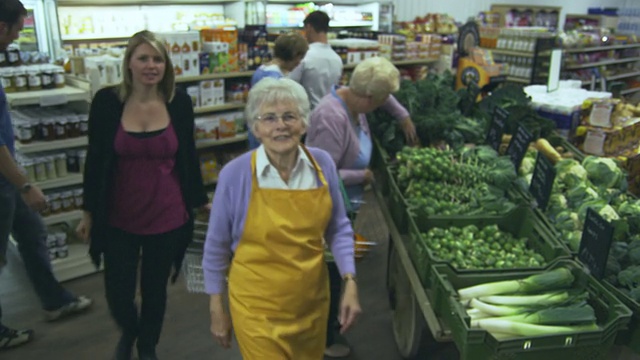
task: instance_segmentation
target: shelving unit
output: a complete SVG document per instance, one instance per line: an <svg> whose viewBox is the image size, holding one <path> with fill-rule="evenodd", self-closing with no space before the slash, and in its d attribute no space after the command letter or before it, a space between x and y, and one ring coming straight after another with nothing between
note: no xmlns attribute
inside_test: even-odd
<svg viewBox="0 0 640 360"><path fill-rule="evenodd" d="M435 63L439 61L438 59L431 59L427 58L425 59L415 59L407 60L395 61L392 63L396 66L402 66L423 65L427 65ZM343 66L344 71L345 70L350 70L355 68L358 64L356 63L354 64L347 64Z"/></svg>
<svg viewBox="0 0 640 360"><path fill-rule="evenodd" d="M228 103L224 104L204 107L200 107L194 108L194 114L198 114L223 111L230 110L244 109L245 105L244 103Z"/></svg>
<svg viewBox="0 0 640 360"><path fill-rule="evenodd" d="M50 215L42 218L46 225L51 225L61 223L66 223L82 219L83 213L81 210L72 210L74 211L69 211Z"/></svg>
<svg viewBox="0 0 640 360"><path fill-rule="evenodd" d="M88 275L98 271L92 262L88 252L90 247L86 244L72 243L74 244L68 244L68 256L64 258L56 259L52 261L52 266L54 274L59 281L67 281L78 277L78 274Z"/></svg>
<svg viewBox="0 0 640 360"><path fill-rule="evenodd" d="M16 149L25 154L32 153L65 149L86 146L88 145L88 136L82 136L74 138L61 140L47 141L38 141L27 144L16 142Z"/></svg>
<svg viewBox="0 0 640 360"><path fill-rule="evenodd" d="M193 76L189 77L185 76L180 77L176 77L175 81L178 83L194 82L206 80L222 79L244 77L251 77L254 73L253 69L250 71L234 72L205 74L197 76Z"/></svg>
<svg viewBox="0 0 640 360"><path fill-rule="evenodd" d="M610 81L613 80L622 79L631 77L640 76L640 71L635 71L633 72L625 73L616 75L606 76L606 80Z"/></svg>
<svg viewBox="0 0 640 360"><path fill-rule="evenodd" d="M6 97L10 107L33 105L47 106L60 105L75 101L89 101L89 94L84 90L68 86L63 87L65 88L42 90L11 93L7 93Z"/></svg>
<svg viewBox="0 0 640 360"><path fill-rule="evenodd" d="M640 92L640 87L635 87L633 88L625 89L620 91L621 96L622 95L626 95L638 92Z"/></svg>
<svg viewBox="0 0 640 360"><path fill-rule="evenodd" d="M43 181L41 182L37 182L34 184L42 190L46 190L50 189L63 187L77 185L81 185L83 182L83 174L71 174L64 177Z"/></svg>
<svg viewBox="0 0 640 360"><path fill-rule="evenodd" d="M245 133L238 134L233 137L222 139L202 139L196 141L196 149L203 149L235 143L247 140L249 136Z"/></svg>
<svg viewBox="0 0 640 360"><path fill-rule="evenodd" d="M487 48L482 48L490 51L494 54L499 55L509 56L528 57L532 58L534 57L534 53L529 51L509 50L510 49Z"/></svg>
<svg viewBox="0 0 640 360"><path fill-rule="evenodd" d="M635 44L626 44L620 45L600 46L593 47L575 48L571 48L562 50L566 53L576 53L595 52L599 51L618 50L640 48L640 43Z"/></svg>
<svg viewBox="0 0 640 360"><path fill-rule="evenodd" d="M587 68L597 67L610 65L621 64L640 61L640 57L631 57L633 58L621 59L609 60L590 63L581 64L573 65L568 65L564 68L567 70L575 70Z"/></svg>

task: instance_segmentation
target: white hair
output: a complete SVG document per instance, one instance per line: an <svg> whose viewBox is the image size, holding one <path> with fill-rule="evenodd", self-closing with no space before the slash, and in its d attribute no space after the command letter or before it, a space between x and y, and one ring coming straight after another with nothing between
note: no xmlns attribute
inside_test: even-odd
<svg viewBox="0 0 640 360"><path fill-rule="evenodd" d="M384 58L380 57L374 57L363 61L356 66L349 81L349 89L358 95L369 96L380 99L385 98L392 93L398 91L400 82L400 74L397 68L391 62Z"/></svg>
<svg viewBox="0 0 640 360"><path fill-rule="evenodd" d="M300 84L293 80L286 78L265 78L261 80L249 91L247 104L245 108L245 117L249 128L253 129L260 110L264 104L273 104L287 102L292 102L297 105L299 115L300 115L305 127L308 127L310 110L310 106L307 94L305 90Z"/></svg>

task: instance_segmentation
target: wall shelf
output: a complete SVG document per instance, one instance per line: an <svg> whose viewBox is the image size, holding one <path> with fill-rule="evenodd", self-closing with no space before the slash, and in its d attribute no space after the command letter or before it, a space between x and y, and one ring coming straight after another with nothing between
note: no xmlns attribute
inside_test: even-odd
<svg viewBox="0 0 640 360"><path fill-rule="evenodd" d="M6 95L7 101L11 107L31 105L49 106L66 104L66 103L74 101L89 101L89 93L84 90L68 86L63 87L65 88L32 91L8 93Z"/></svg>
<svg viewBox="0 0 640 360"><path fill-rule="evenodd" d="M57 188L76 185L79 185L83 183L83 174L71 174L64 177L33 183L42 190L52 189Z"/></svg>
<svg viewBox="0 0 640 360"><path fill-rule="evenodd" d="M40 152L58 150L77 147L80 147L88 145L88 136L83 136L80 137L68 139L49 141L40 141L34 142L27 144L23 144L16 141L16 149L25 154L28 153Z"/></svg>
<svg viewBox="0 0 640 360"><path fill-rule="evenodd" d="M248 139L248 135L245 133L235 135L234 137L219 139L202 139L196 140L196 149L202 149L234 143L240 142L244 141Z"/></svg>
<svg viewBox="0 0 640 360"><path fill-rule="evenodd" d="M194 108L194 113L197 114L224 111L229 110L233 110L244 109L245 105L244 103L227 103L229 104L224 104L211 106L201 107Z"/></svg>
<svg viewBox="0 0 640 360"><path fill-rule="evenodd" d="M50 215L42 218L46 225L50 225L69 222L79 220L83 217L83 210L72 210L74 211L69 211L61 213Z"/></svg>

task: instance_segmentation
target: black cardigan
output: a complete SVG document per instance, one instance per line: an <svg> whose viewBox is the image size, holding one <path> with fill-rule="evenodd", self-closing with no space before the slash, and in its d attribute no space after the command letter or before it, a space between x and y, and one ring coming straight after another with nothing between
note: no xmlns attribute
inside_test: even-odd
<svg viewBox="0 0 640 360"><path fill-rule="evenodd" d="M107 238L108 216L108 206L113 184L113 175L117 161L114 146L117 130L122 118L124 104L118 97L114 87L100 89L93 98L89 116L89 142L84 174L84 210L90 212L92 216L90 255L95 265L99 267ZM166 104L170 118L178 139L178 147L175 164L183 197L189 216L188 226L184 239L177 250L174 261L175 271L171 281L176 280L187 247L191 240L193 229L193 209L202 206L208 202L204 188L195 146L194 133L194 114L191 99L184 91L177 89L172 101Z"/></svg>

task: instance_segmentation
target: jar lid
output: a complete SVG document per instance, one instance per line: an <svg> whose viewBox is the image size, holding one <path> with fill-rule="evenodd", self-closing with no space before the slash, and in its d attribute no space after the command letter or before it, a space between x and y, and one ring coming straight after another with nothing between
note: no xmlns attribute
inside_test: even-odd
<svg viewBox="0 0 640 360"><path fill-rule="evenodd" d="M73 190L74 195L79 195L83 194L83 190L82 188L78 188L78 189Z"/></svg>
<svg viewBox="0 0 640 360"><path fill-rule="evenodd" d="M68 156L64 153L59 153L55 155L55 158L58 159L66 159L67 157Z"/></svg>
<svg viewBox="0 0 640 360"><path fill-rule="evenodd" d="M52 193L49 195L52 200L59 199L61 195L60 193Z"/></svg>
<svg viewBox="0 0 640 360"><path fill-rule="evenodd" d="M63 191L61 194L62 197L68 197L73 196L73 191L67 190L68 191Z"/></svg>

